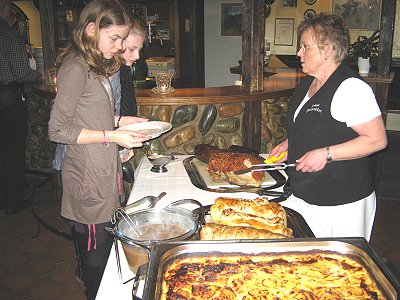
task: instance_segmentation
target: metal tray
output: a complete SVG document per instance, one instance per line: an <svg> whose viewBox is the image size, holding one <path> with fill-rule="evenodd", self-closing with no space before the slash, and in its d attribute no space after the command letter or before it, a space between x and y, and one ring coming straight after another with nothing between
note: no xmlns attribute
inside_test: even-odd
<svg viewBox="0 0 400 300"><path fill-rule="evenodd" d="M216 242L212 241L184 242L156 243L152 247L150 255L149 266L144 287L143 300L160 299L162 279L164 269L168 262L179 257L183 257L189 255L212 255L213 251L216 255L245 253L246 254L295 252L316 250L329 251L335 251L347 255L352 255L359 259L373 275L380 286L387 295L387 299L398 299L400 292L400 285L399 281L388 268L364 238L342 238L338 239L326 238L316 238L312 239L301 239L269 240L237 241L239 242L225 241L227 242L220 241Z"/></svg>
<svg viewBox="0 0 400 300"><path fill-rule="evenodd" d="M285 184L286 178L278 171L268 171L268 174L276 181L270 185L266 186L262 186L257 188L253 187L243 187L239 186L227 187L211 187L207 185L204 179L195 163L195 156L191 156L183 160L184 167L193 185L200 189L212 192L223 193L243 192L254 193L261 195L281 196L283 193L271 191L270 190L280 187Z"/></svg>
<svg viewBox="0 0 400 300"><path fill-rule="evenodd" d="M308 225L304 218L296 211L286 207L284 207L287 217L287 227L291 228L293 231L293 237L296 238L315 238L315 236L311 229ZM206 205L208 206L203 206L203 211L206 216L209 213L211 205ZM199 208L198 208L194 210L195 213L200 214L200 212Z"/></svg>

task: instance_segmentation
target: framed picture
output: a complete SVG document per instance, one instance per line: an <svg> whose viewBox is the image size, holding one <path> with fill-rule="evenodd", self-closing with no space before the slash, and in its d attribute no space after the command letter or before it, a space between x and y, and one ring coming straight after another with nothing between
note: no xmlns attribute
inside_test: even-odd
<svg viewBox="0 0 400 300"><path fill-rule="evenodd" d="M305 3L309 5L311 5L315 4L317 0L305 0Z"/></svg>
<svg viewBox="0 0 400 300"><path fill-rule="evenodd" d="M285 8L296 8L297 6L297 0L282 0L282 7Z"/></svg>
<svg viewBox="0 0 400 300"><path fill-rule="evenodd" d="M274 44L277 45L293 46L294 24L294 19L292 18L276 18L275 21L275 35Z"/></svg>
<svg viewBox="0 0 400 300"><path fill-rule="evenodd" d="M356 1L352 0L333 0L333 12L342 16L346 23L349 29L353 29L374 30L379 29L380 25L381 6L382 0L360 0Z"/></svg>
<svg viewBox="0 0 400 300"><path fill-rule="evenodd" d="M222 3L221 6L221 36L242 36L242 23L243 9L241 3Z"/></svg>
<svg viewBox="0 0 400 300"><path fill-rule="evenodd" d="M311 9L307 9L304 13L304 18L307 19L316 15L316 14L315 10Z"/></svg>

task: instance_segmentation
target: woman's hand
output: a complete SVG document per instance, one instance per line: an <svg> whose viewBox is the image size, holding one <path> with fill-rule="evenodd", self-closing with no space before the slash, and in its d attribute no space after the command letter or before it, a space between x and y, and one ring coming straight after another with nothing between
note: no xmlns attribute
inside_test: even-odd
<svg viewBox="0 0 400 300"><path fill-rule="evenodd" d="M275 156L277 157L283 152L288 150L288 140L286 139L281 143L274 147L271 151L269 155L269 157ZM275 162L283 162L287 160L287 153L283 158Z"/></svg>
<svg viewBox="0 0 400 300"><path fill-rule="evenodd" d="M122 117L117 116L116 119L116 126L118 127L122 127L131 124L144 122L148 122L149 120L150 119L145 118L130 116L120 116Z"/></svg>
<svg viewBox="0 0 400 300"><path fill-rule="evenodd" d="M109 142L112 142L117 144L125 148L130 149L134 147L140 147L144 145L142 143L152 138L149 136L147 136L142 133L128 130L115 130L113 131L109 131L108 134L109 138Z"/></svg>
<svg viewBox="0 0 400 300"><path fill-rule="evenodd" d="M296 160L297 164L296 169L297 171L306 172L316 172L321 170L325 167L327 163L326 156L326 148L318 148L320 149L315 149L310 151L305 154L300 158Z"/></svg>

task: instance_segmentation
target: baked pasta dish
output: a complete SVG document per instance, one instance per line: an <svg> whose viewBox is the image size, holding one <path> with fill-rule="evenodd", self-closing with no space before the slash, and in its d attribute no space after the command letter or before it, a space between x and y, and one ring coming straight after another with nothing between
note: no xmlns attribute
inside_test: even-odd
<svg viewBox="0 0 400 300"><path fill-rule="evenodd" d="M342 299L386 299L383 293L371 274L356 257L344 255L339 252L312 250L305 252L265 253L250 255L237 253L221 255L221 253L208 253L192 254L175 258L165 265L160 299L177 300L189 299L193 300L202 299L239 299L243 300L256 299Z"/></svg>
<svg viewBox="0 0 400 300"><path fill-rule="evenodd" d="M244 239L272 239L292 237L293 230L287 227L287 217L284 208L278 203L271 202L266 198L259 198L251 200L236 198L219 197L210 208L211 222L203 225L200 234L200 240L207 240Z"/></svg>

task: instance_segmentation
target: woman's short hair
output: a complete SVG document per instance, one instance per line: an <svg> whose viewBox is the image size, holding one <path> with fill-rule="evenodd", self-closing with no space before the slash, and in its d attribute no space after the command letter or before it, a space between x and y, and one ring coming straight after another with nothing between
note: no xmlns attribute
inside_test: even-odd
<svg viewBox="0 0 400 300"><path fill-rule="evenodd" d="M348 31L345 23L343 19L339 15L335 14L321 13L306 19L302 21L297 30L298 38L306 31L310 29L313 31L315 39L318 45L323 45L329 43L333 46L335 62L339 63L346 59L348 55L349 44Z"/></svg>
<svg viewBox="0 0 400 300"><path fill-rule="evenodd" d="M121 60L117 56L111 59L105 59L97 46L98 45L99 33L100 29L107 28L111 26L129 26L131 19L129 15L129 11L122 1L118 0L91 0L84 8L81 13L77 24L73 31L69 46L64 49L57 60L57 64L60 64L65 56L73 49L79 56L83 57L90 67L90 70L94 73L98 75L110 76L118 70L121 64ZM86 33L86 29L89 23L95 23L95 31L93 37L89 37Z"/></svg>

